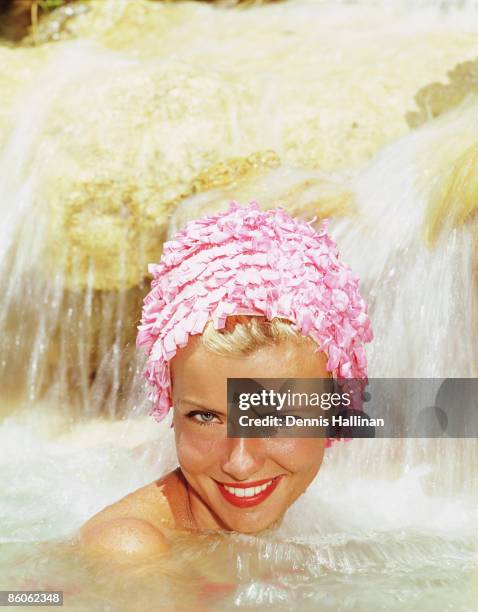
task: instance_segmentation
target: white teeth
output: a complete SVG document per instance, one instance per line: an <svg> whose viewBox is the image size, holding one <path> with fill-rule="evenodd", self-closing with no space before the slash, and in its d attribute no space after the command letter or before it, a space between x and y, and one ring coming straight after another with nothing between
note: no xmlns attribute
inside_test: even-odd
<svg viewBox="0 0 478 612"><path fill-rule="evenodd" d="M254 487L242 488L236 488L223 485L226 490L230 493L238 497L252 497L258 494L266 489L272 483L272 479L262 485Z"/></svg>

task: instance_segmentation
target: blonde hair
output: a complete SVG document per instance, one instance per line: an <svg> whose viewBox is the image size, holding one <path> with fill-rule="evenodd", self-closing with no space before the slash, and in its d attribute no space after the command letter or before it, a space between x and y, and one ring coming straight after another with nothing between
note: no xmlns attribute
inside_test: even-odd
<svg viewBox="0 0 478 612"><path fill-rule="evenodd" d="M265 316L234 315L228 317L224 328L216 331L211 320L208 322L201 337L201 342L204 347L216 354L226 356L244 357L263 347L277 345L287 341L299 344L305 342L314 342L311 338L303 336L299 331L295 330L289 320L276 317L269 321Z"/></svg>

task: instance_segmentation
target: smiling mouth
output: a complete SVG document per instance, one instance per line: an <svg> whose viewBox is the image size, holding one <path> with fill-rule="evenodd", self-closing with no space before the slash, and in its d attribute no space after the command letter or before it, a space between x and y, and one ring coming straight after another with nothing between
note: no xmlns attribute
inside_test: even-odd
<svg viewBox="0 0 478 612"><path fill-rule="evenodd" d="M222 495L228 502L237 507L247 507L254 506L264 501L274 491L282 476L278 476L271 479L245 483L223 483L215 481Z"/></svg>

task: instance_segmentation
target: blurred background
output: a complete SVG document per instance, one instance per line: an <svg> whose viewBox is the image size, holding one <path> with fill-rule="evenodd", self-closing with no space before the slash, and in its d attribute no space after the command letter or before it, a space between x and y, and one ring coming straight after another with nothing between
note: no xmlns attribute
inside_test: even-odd
<svg viewBox="0 0 478 612"><path fill-rule="evenodd" d="M369 303L375 338L367 352L371 377L477 377L478 17L477 2L285 0L281 2L166 2L158 0L0 0L0 481L0 588L63 587L72 609L146 609L156 597L175 610L184 595L184 580L193 581L191 605L205 609L266 608L352 610L478 610L475 586L476 540L477 448L476 440L357 440L333 446L315 483L289 512L279 531L261 536L212 535L178 541L173 563L138 576L108 575L75 552L74 532L92 513L176 466L170 423L157 424L151 417L142 374L143 356L134 348L142 301L150 283L146 265L160 259L162 243L190 219L227 208L229 201L258 201L263 209L281 205L293 215L331 219L330 231L345 259L360 277L362 293ZM142 580L144 599L130 599L138 592L135 580Z"/></svg>

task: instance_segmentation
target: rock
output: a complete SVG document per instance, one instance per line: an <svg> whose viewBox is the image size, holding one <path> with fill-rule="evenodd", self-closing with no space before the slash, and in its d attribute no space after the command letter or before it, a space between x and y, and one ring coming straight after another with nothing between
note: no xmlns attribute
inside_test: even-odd
<svg viewBox="0 0 478 612"><path fill-rule="evenodd" d="M65 272L65 286L71 289L117 290L136 287L147 274L147 264L158 259L170 219L180 202L201 201L200 195L207 192L220 206L234 196L267 200L266 188L289 206L298 206L307 190L306 185L289 195L270 184L275 169L265 164L255 176L253 157L272 149L283 169L275 168L282 178L291 167L312 173L311 194L328 184L333 195L304 196L307 207L322 214L350 209L350 198L341 186L336 197L333 172L356 172L385 144L409 131L403 112L422 83L441 78L459 60L478 55L478 41L468 33L436 28L407 34L405 45L399 16L362 7L329 9L327 22L320 21L324 8L312 3L287 3L243 10L212 7L204 3L121 2L102 0L68 21L69 34L78 39L25 48L0 48L0 89L7 92L0 116L0 141L5 143L15 130L15 121L29 115L38 116L37 131L25 146L23 175L35 180L35 203L50 220L44 250L44 274L52 276L59 268ZM372 34L370 38L356 36L357 22ZM233 178L243 173L251 177L249 183ZM41 91L40 104L27 105ZM22 103L21 117L14 114Z"/></svg>
<svg viewBox="0 0 478 612"><path fill-rule="evenodd" d="M323 218L348 216L358 213L354 200L352 189L345 177L338 175L333 178L318 171L310 170L303 170L274 163L270 166L254 167L244 174L237 174L233 171L227 169L227 160L210 168L197 178L202 188L200 192L182 200L175 209L170 221L167 238L169 239L187 222L198 217L227 210L230 201L234 200L243 205L254 200L265 210L281 205L292 215L300 215L308 219L317 218L317 225ZM232 160L233 169L237 169L239 160ZM273 162L274 158L270 153L269 158ZM224 180L227 175L227 184Z"/></svg>
<svg viewBox="0 0 478 612"><path fill-rule="evenodd" d="M446 84L435 82L425 86L419 90L415 97L416 102L419 108L419 112L408 112L406 116L408 124L412 127L415 128L432 119L437 117L459 105L467 97L473 95L478 95L478 58L473 60L460 63L455 66L448 74L449 82Z"/></svg>
<svg viewBox="0 0 478 612"><path fill-rule="evenodd" d="M32 10L33 0L0 0L0 35L11 40L19 40L25 36L28 32L32 21Z"/></svg>

